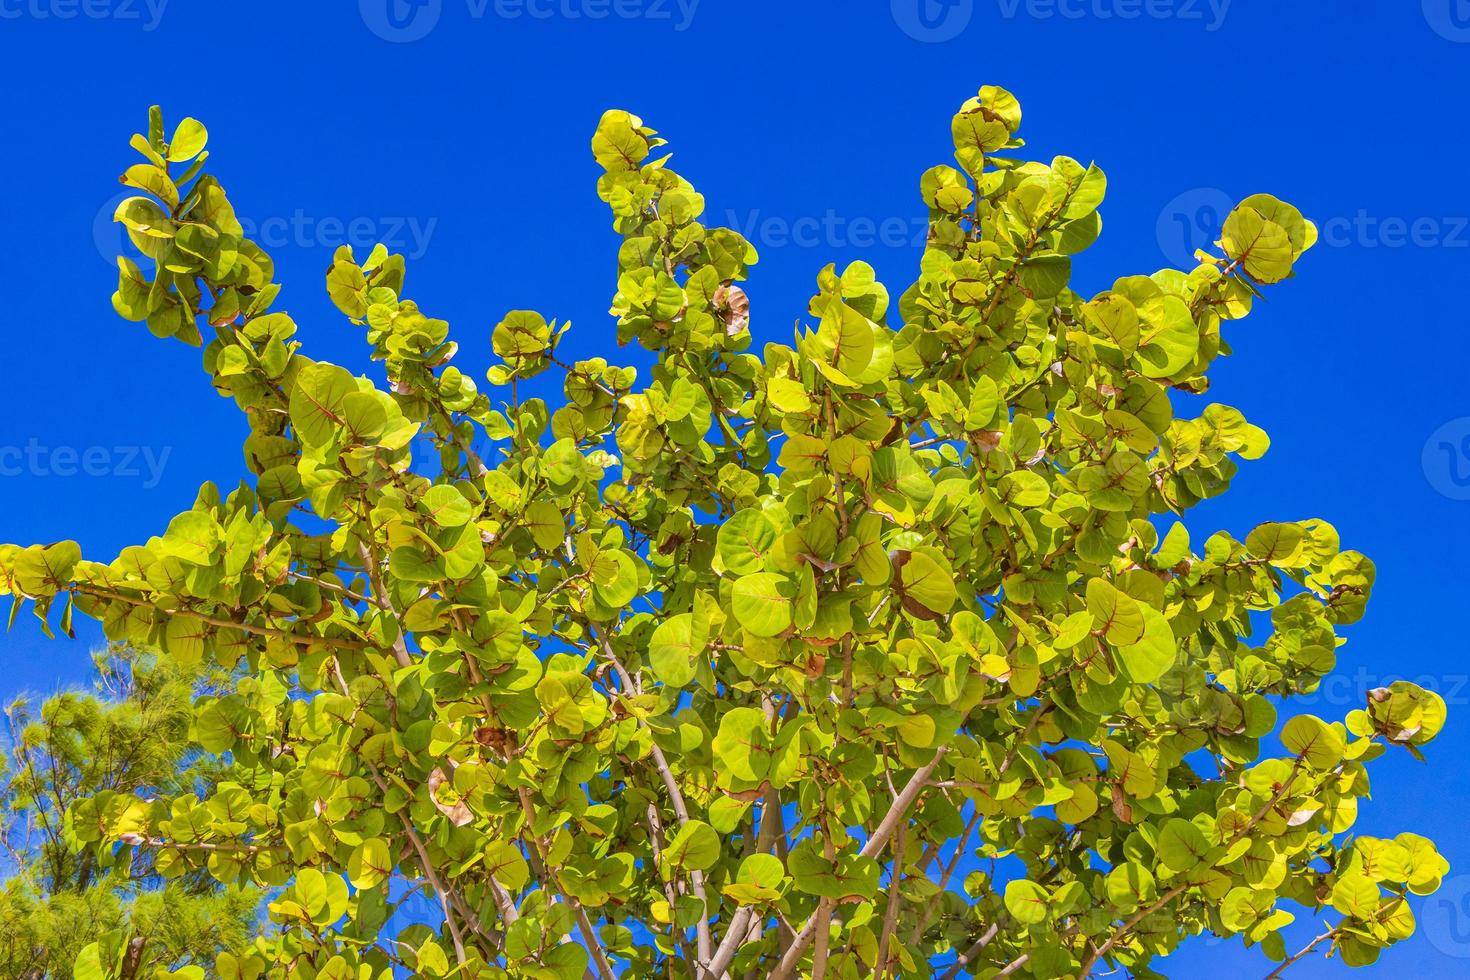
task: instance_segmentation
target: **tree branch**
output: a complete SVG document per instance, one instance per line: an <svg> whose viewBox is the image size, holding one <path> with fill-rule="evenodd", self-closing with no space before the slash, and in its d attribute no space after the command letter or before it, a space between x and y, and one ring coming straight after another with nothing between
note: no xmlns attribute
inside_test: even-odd
<svg viewBox="0 0 1470 980"><path fill-rule="evenodd" d="M1309 955L1322 943L1335 937L1341 926L1339 925L1318 936L1296 953L1286 959L1267 975L1263 980L1276 980L1292 965Z"/></svg>
<svg viewBox="0 0 1470 980"><path fill-rule="evenodd" d="M905 819L909 808L925 787L929 778L947 752L949 746L941 746L931 761L915 772L893 803L881 822L859 853L863 857L873 857L882 850L894 832L900 820ZM783 980L791 975L797 963L814 939L819 920L820 905L818 912L814 912L794 938L785 955L767 980Z"/></svg>
<svg viewBox="0 0 1470 980"><path fill-rule="evenodd" d="M697 962L700 966L710 963L712 942L709 924L709 906L703 872L694 869L690 873L691 889L703 907L700 917L696 924ZM651 757L669 796L670 801L681 828L689 822L690 817L686 802L665 756L650 730ZM615 670L625 691L636 693L639 689L613 649L606 635L588 623L589 632Z"/></svg>
<svg viewBox="0 0 1470 980"><path fill-rule="evenodd" d="M999 931L999 922L991 924L977 940L959 956L955 964L942 976L941 980L952 980L992 941Z"/></svg>

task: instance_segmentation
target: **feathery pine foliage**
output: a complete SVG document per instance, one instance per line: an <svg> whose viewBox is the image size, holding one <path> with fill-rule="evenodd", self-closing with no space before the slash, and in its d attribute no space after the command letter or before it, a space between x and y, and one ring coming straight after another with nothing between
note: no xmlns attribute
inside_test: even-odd
<svg viewBox="0 0 1470 980"><path fill-rule="evenodd" d="M9 727L0 764L1 835L5 846L4 866L9 876L0 895L0 976L25 980L69 977L84 947L107 941L129 948L127 977L152 977L156 969L197 963L212 964L218 951L244 948L257 925L260 897L256 888L225 886L204 872L165 877L155 866L156 850L79 849L67 815L73 804L104 791L150 796L207 791L218 767L193 749L188 738L194 698L204 689L196 671L179 669L172 661L117 645L95 656L96 692L64 691L45 699L36 710L28 700L17 700L5 711Z"/></svg>

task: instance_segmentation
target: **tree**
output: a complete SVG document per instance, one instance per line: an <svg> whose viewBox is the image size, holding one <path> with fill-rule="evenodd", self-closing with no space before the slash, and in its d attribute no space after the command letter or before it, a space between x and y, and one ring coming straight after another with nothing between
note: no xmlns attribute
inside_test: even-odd
<svg viewBox="0 0 1470 980"><path fill-rule="evenodd" d="M953 117L955 159L920 180L931 228L918 279L894 303L869 266L826 267L794 341L754 350L744 281L756 251L736 232L699 223L704 199L656 153L665 142L629 112L607 112L591 142L618 235L617 339L652 351L651 379L599 358L569 362L560 345L569 325L515 309L493 327L492 397L457 367L448 325L406 298L403 257L337 251L325 284L343 315L362 328L387 387L301 352L265 251L245 237L220 183L202 172L205 127L186 118L168 139L157 108L123 182L141 191L116 212L152 269L122 258L114 308L158 335L201 345L211 383L246 413L249 478L228 494L210 483L164 532L106 564L83 560L74 542L0 550L0 584L42 617L90 614L115 638L243 671L234 688L195 701L191 737L229 768L208 798L100 791L70 810L78 838L96 854L153 853L161 871L281 889L268 911L277 931L217 965L222 977L445 977L1086 975L1111 963L1150 976L1149 961L1206 930L1284 957L1288 906L1336 920L1311 946L1363 964L1414 929L1406 896L1433 891L1448 866L1425 838L1350 836L1370 761L1395 747L1417 754L1443 724L1444 702L1411 684L1393 684L1339 721L1277 714L1333 668L1341 628L1362 616L1375 570L1322 520L1261 523L1242 540L1217 532L1195 549L1179 515L1227 489L1237 464L1265 452L1267 436L1224 404L1177 416L1170 397L1204 393L1225 323L1247 315L1260 288L1287 279L1317 233L1295 208L1263 194L1242 202L1194 269L1128 277L1089 300L1068 289L1072 257L1098 237L1105 176L1064 156L1045 164L1013 159L1022 110L1007 91L986 86ZM434 898L440 920L381 936L390 901L414 891ZM562 382L559 406L529 394L547 375Z"/></svg>
<svg viewBox="0 0 1470 980"><path fill-rule="evenodd" d="M150 977L156 969L212 962L220 950L244 948L254 932L260 895L254 888L223 885L202 871L166 878L156 866L157 851L79 850L68 813L72 805L103 791L141 795L197 793L214 784L217 765L190 748L188 736L199 676L164 659L116 645L94 657L98 692L63 691L45 700L36 712L24 698L7 708L7 751L0 756L0 835L12 874L0 895L0 975L25 980L71 976L74 962L87 946L107 942L123 953L124 977Z"/></svg>

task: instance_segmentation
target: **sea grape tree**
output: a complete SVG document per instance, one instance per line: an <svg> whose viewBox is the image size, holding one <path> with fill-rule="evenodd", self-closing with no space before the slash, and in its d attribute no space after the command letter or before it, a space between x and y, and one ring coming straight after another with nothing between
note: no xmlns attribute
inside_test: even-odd
<svg viewBox="0 0 1470 980"><path fill-rule="evenodd" d="M169 136L155 107L116 216L146 261L120 257L115 310L159 336L202 346L205 374L248 418L244 479L230 491L211 484L158 535L106 562L84 560L76 543L0 547L0 591L69 631L74 610L98 619L110 638L238 672L233 687L196 701L190 738L227 768L207 794L154 798L103 790L71 807L76 844L117 861L145 852L157 871L267 888L269 923L250 952L219 957L220 977L774 977L1084 976L1122 966L1138 977L1192 935L1232 936L1281 963L1315 950L1363 965L1415 928L1408 896L1433 891L1448 867L1426 838L1353 835L1371 760L1396 749L1418 756L1445 720L1442 700L1406 682L1373 692L1344 718L1318 719L1289 708L1334 668L1343 628L1363 616L1375 569L1322 519L1267 521L1244 534L1191 535L1179 518L1268 448L1265 433L1221 403L1186 412L1262 288L1288 280L1317 233L1295 208L1264 194L1242 201L1193 268L1125 277L1090 299L1069 289L1072 258L1097 239L1106 178L1094 165L1022 162L1018 100L986 86L953 117L954 160L919 181L930 229L917 280L895 298L865 263L820 270L805 322L787 342L753 327L746 281L756 250L734 230L703 225L704 198L668 165L661 137L628 111L607 112L591 142L617 235L616 340L651 351L651 372L565 354L566 322L520 309L470 335L494 353L485 388L459 369L449 326L408 298L401 255L337 251L325 287L382 366L373 379L307 356L278 300L271 257L248 238L206 161L204 126L187 118ZM411 893L433 899L427 921L387 935L389 911ZM1299 955L1282 938L1295 916L1329 923ZM93 950L91 975L121 976L114 951Z"/></svg>

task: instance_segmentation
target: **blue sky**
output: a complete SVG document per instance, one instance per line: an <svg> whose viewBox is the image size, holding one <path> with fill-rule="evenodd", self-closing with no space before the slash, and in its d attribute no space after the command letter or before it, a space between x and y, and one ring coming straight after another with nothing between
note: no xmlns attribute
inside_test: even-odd
<svg viewBox="0 0 1470 980"><path fill-rule="evenodd" d="M0 87L6 93L0 264L6 271L6 387L0 419L0 542L80 540L88 557L103 558L162 529L209 478L230 487L242 476L243 419L207 387L196 349L160 341L112 314L115 178L133 159L127 144L152 102L209 124L212 169L276 259L283 300L312 356L368 371L367 346L327 301L321 279L336 244L383 239L410 258L408 291L428 312L451 320L470 364L485 364L491 326L512 307L575 321L574 350L638 363L614 348L609 316L616 246L586 143L602 109L629 108L671 139L677 167L707 196L709 221L741 229L762 253L751 284L756 339L787 339L822 264L866 258L896 293L911 280L919 252L918 174L950 159L948 117L982 83L1004 84L1022 99L1031 154L1096 160L1111 178L1102 241L1077 259L1075 286L1086 293L1182 260L1210 237L1228 203L1262 190L1294 203L1323 228L1323 242L1251 318L1228 329L1235 356L1216 365L1211 398L1239 408L1274 438L1268 457L1245 465L1230 494L1191 513L1196 540L1221 527L1242 537L1257 521L1324 517L1379 564L1376 596L1311 711L1334 719L1361 704L1364 690L1404 677L1441 691L1452 720L1424 766L1399 753L1379 762L1359 827L1368 834L1414 830L1434 838L1455 866L1441 896L1422 905L1420 934L1363 975L1445 977L1470 974L1470 841L1461 830L1470 801L1470 671L1463 562L1470 539L1470 408L1462 286L1470 257L1470 124L1461 101L1470 84L1470 1L1350 0L1330 4L1227 0L809 0L762 8L729 0L381 0L223 4L189 0L0 0ZM0 641L0 694L48 691L83 678L97 631L88 624L76 642L45 642L25 620ZM1231 944L1201 945L1174 958L1178 976L1249 975L1262 961ZM1342 967L1307 961L1294 976L1341 975Z"/></svg>

